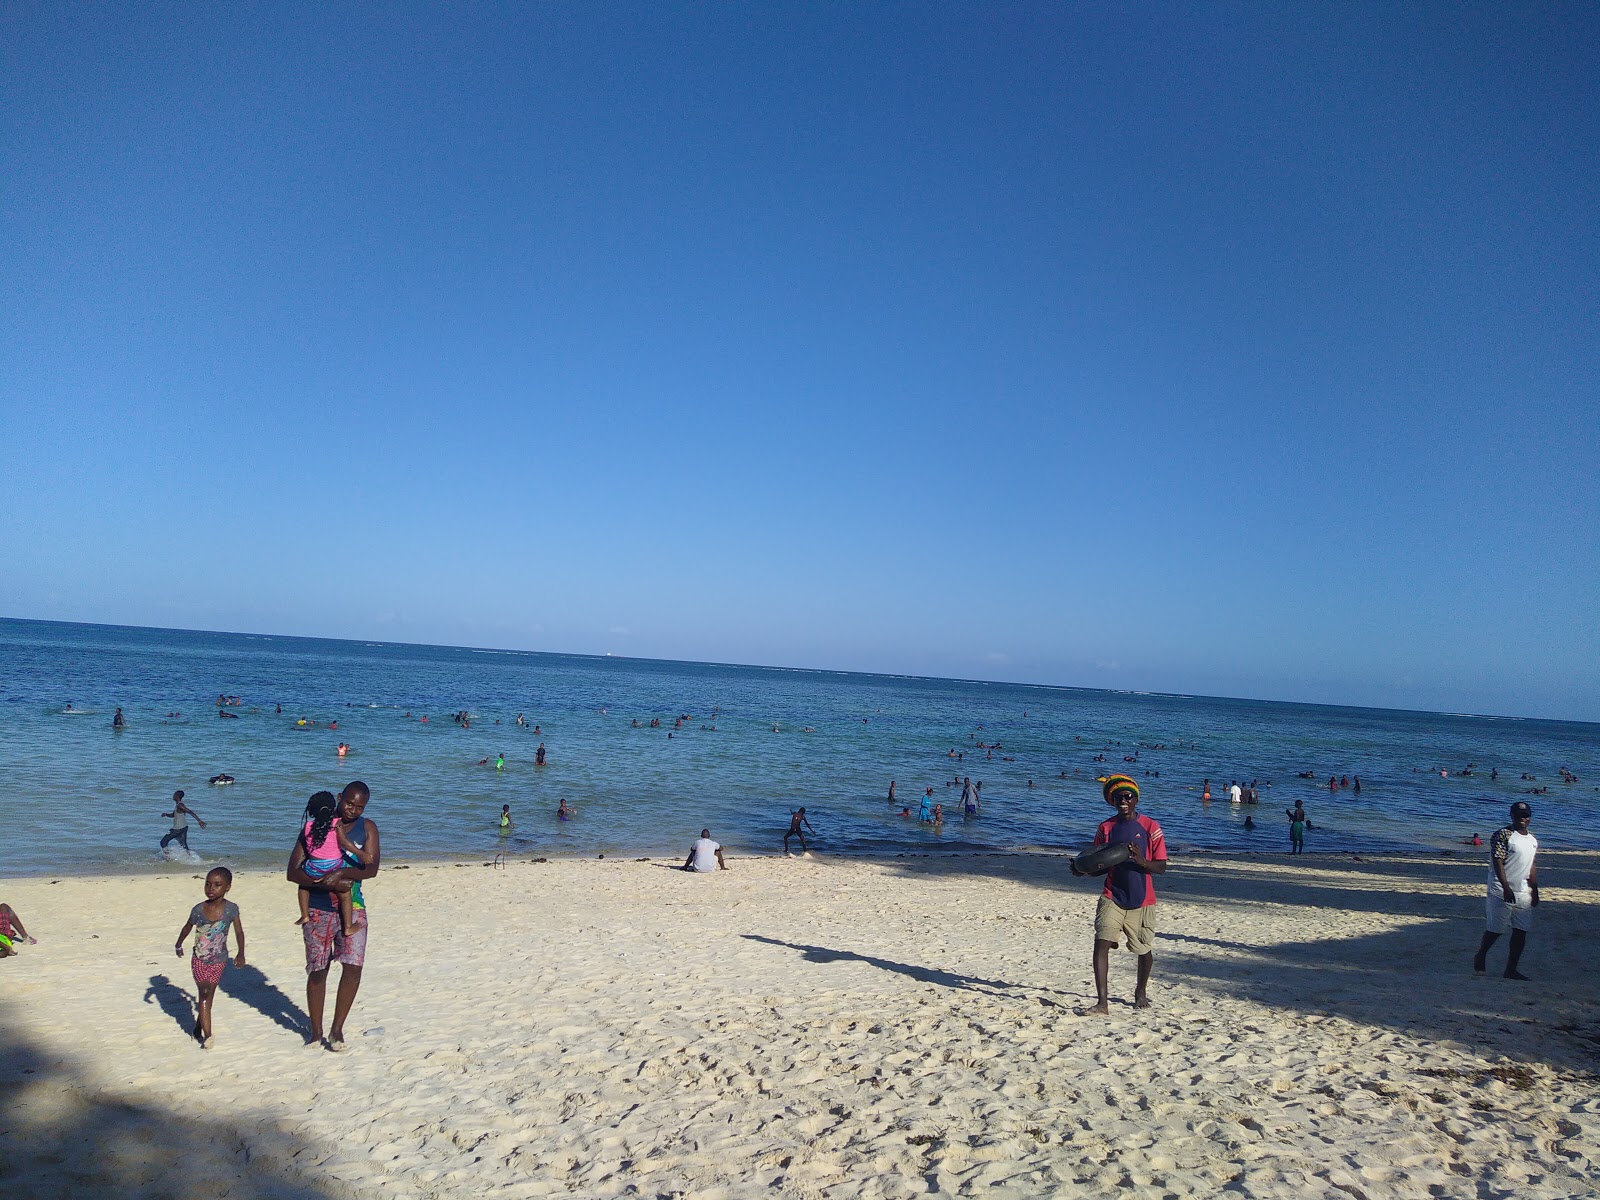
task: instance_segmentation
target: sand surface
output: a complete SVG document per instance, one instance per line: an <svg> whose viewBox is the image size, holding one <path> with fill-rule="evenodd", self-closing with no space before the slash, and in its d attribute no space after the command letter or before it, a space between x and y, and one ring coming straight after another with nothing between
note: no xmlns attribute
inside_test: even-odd
<svg viewBox="0 0 1600 1200"><path fill-rule="evenodd" d="M1534 1198L1595 1195L1600 1168L1599 855L1542 854L1544 896L1519 983L1471 974L1485 870L1480 850L1456 858L1379 860L1192 857L1165 877L1152 1010L1137 1012L1119 998L1109 1019L1077 1015L1093 999L1088 950L1095 889L1068 876L1062 857L1013 855L861 861L734 859L730 872L686 876L660 860L386 867L370 888L372 943L346 1055L302 1048L303 962L291 887L272 874L241 874L232 894L246 921L250 965L225 977L209 1052L187 1038L194 984L171 944L201 888L193 876L0 881L40 943L0 966L0 1195L229 1197L642 1196L646 1197L1183 1196ZM1113 995L1132 992L1133 956L1113 958Z"/></svg>

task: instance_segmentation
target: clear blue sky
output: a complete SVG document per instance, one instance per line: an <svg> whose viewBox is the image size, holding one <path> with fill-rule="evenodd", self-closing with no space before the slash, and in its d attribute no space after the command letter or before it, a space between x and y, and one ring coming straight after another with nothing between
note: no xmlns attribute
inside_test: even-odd
<svg viewBox="0 0 1600 1200"><path fill-rule="evenodd" d="M0 615L840 668L1600 720L1600 10L1593 5L906 5L5 5L0 32Z"/></svg>

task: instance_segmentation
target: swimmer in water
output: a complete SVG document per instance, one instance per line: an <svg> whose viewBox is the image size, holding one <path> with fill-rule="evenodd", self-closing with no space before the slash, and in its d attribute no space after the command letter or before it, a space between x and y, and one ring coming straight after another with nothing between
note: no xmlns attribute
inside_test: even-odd
<svg viewBox="0 0 1600 1200"><path fill-rule="evenodd" d="M213 776L208 780L209 784L215 786L232 785L235 781L233 776L224 773Z"/></svg>
<svg viewBox="0 0 1600 1200"><path fill-rule="evenodd" d="M575 810L569 807L566 800L563 797L559 802L557 813L558 819L563 821L571 819L575 814Z"/></svg>
<svg viewBox="0 0 1600 1200"><path fill-rule="evenodd" d="M496 756L495 769L498 771L503 771L505 766L505 761L503 753Z"/></svg>
<svg viewBox="0 0 1600 1200"><path fill-rule="evenodd" d="M512 822L509 805L503 805L499 820L499 827L503 835L512 828Z"/></svg>

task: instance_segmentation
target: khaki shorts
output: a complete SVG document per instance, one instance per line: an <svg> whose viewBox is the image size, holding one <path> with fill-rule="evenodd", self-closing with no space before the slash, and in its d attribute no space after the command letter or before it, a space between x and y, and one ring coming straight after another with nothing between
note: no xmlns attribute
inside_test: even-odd
<svg viewBox="0 0 1600 1200"><path fill-rule="evenodd" d="M1134 909L1124 909L1115 904L1109 897L1101 896L1097 907L1094 926L1096 940L1117 943L1125 938L1128 951L1142 955L1152 951L1156 927L1156 904Z"/></svg>

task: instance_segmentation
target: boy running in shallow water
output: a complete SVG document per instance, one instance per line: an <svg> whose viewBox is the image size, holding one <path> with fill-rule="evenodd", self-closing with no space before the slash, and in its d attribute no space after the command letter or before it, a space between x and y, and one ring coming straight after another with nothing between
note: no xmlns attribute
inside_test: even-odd
<svg viewBox="0 0 1600 1200"><path fill-rule="evenodd" d="M245 967L245 940L238 906L225 899L232 882L232 872L222 866L209 871L204 883L206 900L194 906L175 943L176 956L183 957L184 942L192 929L196 932L191 965L198 992L197 1015L193 1035L203 1048L210 1049L212 1042L212 1003L226 963L228 930L232 928L236 931L237 947L234 966Z"/></svg>
<svg viewBox="0 0 1600 1200"><path fill-rule="evenodd" d="M313 795L308 803L302 837L305 853L303 868L312 879L320 879L332 871L346 864L346 855L353 865L368 866L365 850L347 839L338 823L338 802L331 792L323 791ZM354 934L353 907L349 884L335 891L343 934L347 939ZM304 926L310 919L310 888L300 887L298 894L300 917L294 924Z"/></svg>

